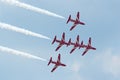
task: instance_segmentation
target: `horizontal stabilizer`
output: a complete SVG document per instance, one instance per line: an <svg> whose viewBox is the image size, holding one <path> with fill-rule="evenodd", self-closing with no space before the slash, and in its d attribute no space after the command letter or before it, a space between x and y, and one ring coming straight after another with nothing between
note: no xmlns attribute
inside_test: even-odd
<svg viewBox="0 0 120 80"><path fill-rule="evenodd" d="M52 57L50 57L50 59L48 63L49 66L52 61Z"/></svg>
<svg viewBox="0 0 120 80"><path fill-rule="evenodd" d="M71 14L68 19L66 25L71 19Z"/></svg>
<svg viewBox="0 0 120 80"><path fill-rule="evenodd" d="M55 36L53 41L52 44L54 44L54 42L55 42L57 37Z"/></svg>

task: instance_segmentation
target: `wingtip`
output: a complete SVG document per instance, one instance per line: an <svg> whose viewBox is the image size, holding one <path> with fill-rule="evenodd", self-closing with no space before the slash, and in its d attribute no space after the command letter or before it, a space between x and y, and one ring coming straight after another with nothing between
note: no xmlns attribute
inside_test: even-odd
<svg viewBox="0 0 120 80"><path fill-rule="evenodd" d="M61 56L60 52L58 55L59 56Z"/></svg>

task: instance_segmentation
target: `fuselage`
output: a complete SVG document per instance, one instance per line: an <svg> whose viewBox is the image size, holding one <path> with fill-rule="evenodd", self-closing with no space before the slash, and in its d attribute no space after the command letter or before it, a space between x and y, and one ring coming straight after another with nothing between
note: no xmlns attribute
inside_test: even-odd
<svg viewBox="0 0 120 80"><path fill-rule="evenodd" d="M57 66L67 66L59 61L56 62L54 61L51 62Z"/></svg>
<svg viewBox="0 0 120 80"><path fill-rule="evenodd" d="M73 47L79 47L81 45L77 42L76 43L72 43L70 44L75 46Z"/></svg>
<svg viewBox="0 0 120 80"><path fill-rule="evenodd" d="M70 45L66 42L64 41L66 40L61 39L63 40L56 40L56 42L58 42L61 46L65 44L66 45Z"/></svg>
<svg viewBox="0 0 120 80"><path fill-rule="evenodd" d="M90 45L86 45L88 46L84 46L88 49L96 50L97 49L93 47Z"/></svg>
<svg viewBox="0 0 120 80"><path fill-rule="evenodd" d="M84 25L86 24L82 22L78 19L75 20L71 19L70 21L74 22L74 24L79 24Z"/></svg>

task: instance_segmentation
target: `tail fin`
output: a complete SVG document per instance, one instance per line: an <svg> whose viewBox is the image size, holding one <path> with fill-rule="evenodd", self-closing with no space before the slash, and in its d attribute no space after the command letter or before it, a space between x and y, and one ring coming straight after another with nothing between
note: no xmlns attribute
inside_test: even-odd
<svg viewBox="0 0 120 80"><path fill-rule="evenodd" d="M79 44L79 34L77 37L77 41Z"/></svg>
<svg viewBox="0 0 120 80"><path fill-rule="evenodd" d="M68 19L66 25L71 19L71 14Z"/></svg>
<svg viewBox="0 0 120 80"><path fill-rule="evenodd" d="M71 44L71 37L68 42L67 47Z"/></svg>
<svg viewBox="0 0 120 80"><path fill-rule="evenodd" d="M89 37L89 43L87 44L91 45L91 37Z"/></svg>
<svg viewBox="0 0 120 80"><path fill-rule="evenodd" d="M81 12L77 12L77 17L79 20L80 13Z"/></svg>
<svg viewBox="0 0 120 80"><path fill-rule="evenodd" d="M92 47L91 44L91 37L89 37L89 41L88 45L91 46L91 49L96 50L96 48Z"/></svg>
<svg viewBox="0 0 120 80"><path fill-rule="evenodd" d="M48 63L49 66L52 61L52 57L50 57L50 59Z"/></svg>
<svg viewBox="0 0 120 80"><path fill-rule="evenodd" d="M83 42L84 41L82 41L79 47L79 49L82 47L84 47Z"/></svg>
<svg viewBox="0 0 120 80"><path fill-rule="evenodd" d="M55 42L57 37L55 36L53 41L52 44L54 44L54 42Z"/></svg>
<svg viewBox="0 0 120 80"><path fill-rule="evenodd" d="M65 32L63 32L62 37L63 40L65 40Z"/></svg>
<svg viewBox="0 0 120 80"><path fill-rule="evenodd" d="M81 45L83 45L83 41L82 40Z"/></svg>

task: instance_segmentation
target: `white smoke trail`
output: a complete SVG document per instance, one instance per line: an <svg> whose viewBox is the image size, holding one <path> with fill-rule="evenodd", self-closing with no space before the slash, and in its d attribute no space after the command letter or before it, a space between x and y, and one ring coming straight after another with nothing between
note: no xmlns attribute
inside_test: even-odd
<svg viewBox="0 0 120 80"><path fill-rule="evenodd" d="M11 30L16 32L23 33L23 34L37 37L47 39L51 39L47 37L37 33L35 33L31 31L20 28L17 27L12 25L0 22L0 28L5 29Z"/></svg>
<svg viewBox="0 0 120 80"><path fill-rule="evenodd" d="M6 2L6 3L14 5L20 7L30 10L35 12L44 14L55 17L63 19L65 19L65 17L61 16L46 10L39 8L33 6L22 2L20 2L17 0L1 0L2 2Z"/></svg>
<svg viewBox="0 0 120 80"><path fill-rule="evenodd" d="M41 58L37 56L32 55L28 53L23 52L9 48L1 46L0 47L0 51L9 53L22 56L28 58L39 60L44 61L46 61L46 59Z"/></svg>

